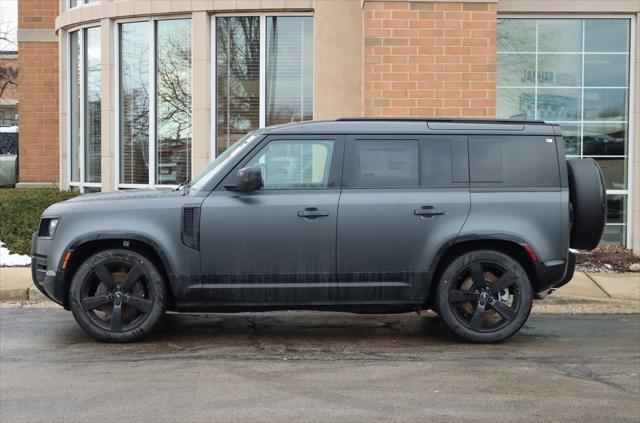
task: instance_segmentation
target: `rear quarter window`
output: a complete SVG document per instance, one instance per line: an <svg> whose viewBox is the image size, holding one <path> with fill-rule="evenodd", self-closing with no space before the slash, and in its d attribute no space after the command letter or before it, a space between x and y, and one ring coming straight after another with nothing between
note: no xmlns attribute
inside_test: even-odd
<svg viewBox="0 0 640 423"><path fill-rule="evenodd" d="M469 136L469 153L470 181L472 187L520 187L543 188L560 187L558 158L555 138L547 136L522 136L495 135L491 136Z"/></svg>

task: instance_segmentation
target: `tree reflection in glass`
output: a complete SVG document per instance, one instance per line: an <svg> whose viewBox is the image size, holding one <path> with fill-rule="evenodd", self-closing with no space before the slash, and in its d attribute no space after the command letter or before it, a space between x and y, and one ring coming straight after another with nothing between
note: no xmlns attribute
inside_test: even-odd
<svg viewBox="0 0 640 423"><path fill-rule="evenodd" d="M101 52L100 27L93 27L87 29L85 33L85 70L86 74L85 81L85 157L84 164L85 182L100 182L101 178Z"/></svg>
<svg viewBox="0 0 640 423"><path fill-rule="evenodd" d="M149 87L149 22L136 22L134 23L125 23L120 25L120 159L120 182L132 184L149 184L149 178Z"/></svg>
<svg viewBox="0 0 640 423"><path fill-rule="evenodd" d="M216 35L217 45L216 76L217 106L216 115L217 123L216 138L217 142L216 155L220 154L236 141L250 131L259 128L260 120L259 116L260 110L259 98L260 90L260 18L256 16L245 16L243 17L220 17L216 19Z"/></svg>
<svg viewBox="0 0 640 423"><path fill-rule="evenodd" d="M157 21L156 26L156 141L156 184L177 184L188 179L191 173L191 139L192 135L191 88L191 21L187 19Z"/></svg>

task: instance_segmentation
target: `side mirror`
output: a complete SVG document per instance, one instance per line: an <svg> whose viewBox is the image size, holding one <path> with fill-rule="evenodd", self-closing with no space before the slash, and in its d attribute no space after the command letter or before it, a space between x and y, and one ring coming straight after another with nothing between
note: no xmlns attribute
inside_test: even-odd
<svg viewBox="0 0 640 423"><path fill-rule="evenodd" d="M224 186L228 190L242 192L251 192L259 189L263 187L263 181L260 167L247 167L240 169L237 173L237 184L234 186Z"/></svg>

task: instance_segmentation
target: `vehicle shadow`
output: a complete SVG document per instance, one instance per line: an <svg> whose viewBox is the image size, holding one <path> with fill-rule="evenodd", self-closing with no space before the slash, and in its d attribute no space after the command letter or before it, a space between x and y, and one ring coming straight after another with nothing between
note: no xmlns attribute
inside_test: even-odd
<svg viewBox="0 0 640 423"><path fill-rule="evenodd" d="M552 341L555 335L543 336L527 328L503 343L490 345L470 344L452 334L436 314L428 313L418 316L414 313L391 315L358 315L346 313L299 311L277 311L279 312L223 314L166 314L153 332L138 341L126 344L101 343L85 333L67 313L47 313L48 324L46 328L29 323L30 330L35 330L29 341L37 343L42 350L63 351L66 358L79 361L133 361L153 359L306 360L353 360L358 361L431 360L453 355L477 358L495 356L496 351L517 353L542 342Z"/></svg>
<svg viewBox="0 0 640 423"><path fill-rule="evenodd" d="M322 351L330 351L335 354L342 352L348 354L359 351L370 353L409 353L421 351L426 347L438 349L467 348L472 346L450 332L438 316L432 312L418 316L414 313L391 315L357 315L345 313L307 312L286 312L227 314L167 314L157 329L142 341L146 343L166 343L193 349L244 349L248 348L265 353L269 352L280 353L284 351L313 354Z"/></svg>

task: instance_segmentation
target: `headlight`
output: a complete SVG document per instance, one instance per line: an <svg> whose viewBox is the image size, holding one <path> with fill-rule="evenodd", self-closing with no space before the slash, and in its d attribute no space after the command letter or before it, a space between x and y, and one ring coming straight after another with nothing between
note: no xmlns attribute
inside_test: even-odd
<svg viewBox="0 0 640 423"><path fill-rule="evenodd" d="M40 237L53 237L57 228L59 220L58 218L42 218L40 224L38 235Z"/></svg>

